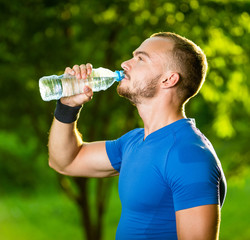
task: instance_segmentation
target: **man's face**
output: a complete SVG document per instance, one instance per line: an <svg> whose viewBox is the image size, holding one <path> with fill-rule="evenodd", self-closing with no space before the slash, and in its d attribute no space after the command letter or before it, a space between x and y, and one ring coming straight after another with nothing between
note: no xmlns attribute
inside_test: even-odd
<svg viewBox="0 0 250 240"><path fill-rule="evenodd" d="M156 96L159 90L159 85L164 76L167 70L169 53L173 47L173 43L166 39L159 37L155 37L145 40L133 53L133 57L126 61L121 64L122 68L124 69L125 77L120 83L117 88L118 94L127 98L136 105L141 103L145 99L152 98Z"/></svg>

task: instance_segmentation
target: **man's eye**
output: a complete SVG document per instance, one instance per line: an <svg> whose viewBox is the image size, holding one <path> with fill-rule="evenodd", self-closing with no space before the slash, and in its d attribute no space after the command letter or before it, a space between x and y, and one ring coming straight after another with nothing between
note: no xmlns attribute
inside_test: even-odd
<svg viewBox="0 0 250 240"><path fill-rule="evenodd" d="M138 59L141 61L143 61L142 57L139 56Z"/></svg>

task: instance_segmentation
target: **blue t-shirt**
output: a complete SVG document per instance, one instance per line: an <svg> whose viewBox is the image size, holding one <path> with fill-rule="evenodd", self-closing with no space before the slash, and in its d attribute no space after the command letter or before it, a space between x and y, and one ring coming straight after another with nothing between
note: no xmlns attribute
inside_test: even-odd
<svg viewBox="0 0 250 240"><path fill-rule="evenodd" d="M226 184L221 165L211 144L203 134L195 127L195 123L193 119L181 119L154 132L148 135L144 141L144 129L136 129L129 132L116 140L106 142L106 150L112 165L119 173L119 192L122 208L120 220L116 234L116 240L148 239L161 240L172 240L177 239L175 211L210 204L218 204L222 205L225 195Z"/></svg>

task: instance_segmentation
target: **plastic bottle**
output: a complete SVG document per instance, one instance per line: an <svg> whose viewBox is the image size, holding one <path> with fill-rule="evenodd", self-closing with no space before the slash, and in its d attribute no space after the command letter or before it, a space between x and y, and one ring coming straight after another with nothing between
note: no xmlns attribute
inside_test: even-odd
<svg viewBox="0 0 250 240"><path fill-rule="evenodd" d="M101 67L96 69L92 69L92 73L85 79L77 79L74 75L65 74L58 76L57 75L45 76L39 79L39 84L40 92L41 96L44 101L57 100L62 97L66 97L82 93L84 90L84 86L87 85L92 88L93 92L97 92L101 90L105 90L111 86L115 81L121 81L124 77L124 71L116 71L114 72L108 69L102 68Z"/></svg>

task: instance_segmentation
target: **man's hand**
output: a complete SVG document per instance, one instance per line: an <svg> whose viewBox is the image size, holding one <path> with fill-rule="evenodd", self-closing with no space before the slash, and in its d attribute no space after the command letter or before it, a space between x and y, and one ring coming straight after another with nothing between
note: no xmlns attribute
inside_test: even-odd
<svg viewBox="0 0 250 240"><path fill-rule="evenodd" d="M93 92L91 88L87 86L84 87L84 92L81 94L73 95L75 96L65 97L61 98L60 100L62 104L67 105L73 107L82 105L87 102L91 100L93 95ZM65 70L64 74L69 74L75 76L76 76L77 79L86 79L88 75L90 75L92 71L92 65L90 63L78 65L74 65L73 68L67 67Z"/></svg>

